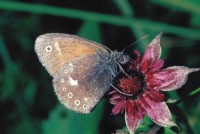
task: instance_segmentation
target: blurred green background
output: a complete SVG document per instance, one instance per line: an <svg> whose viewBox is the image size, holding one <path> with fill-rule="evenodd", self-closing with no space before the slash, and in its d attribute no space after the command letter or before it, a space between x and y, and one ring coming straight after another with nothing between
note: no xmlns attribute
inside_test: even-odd
<svg viewBox="0 0 200 134"><path fill-rule="evenodd" d="M42 34L51 32L62 33L75 34L103 44L114 50L121 50L145 35L149 35L149 37L144 39L128 50L130 54L136 47L142 52L155 35L162 31L164 34L161 41L161 45L163 49L162 56L165 60L165 67L176 65L182 65L190 67L200 67L200 0L194 0L106 0L30 0L26 1L20 0L1 0L0 3L0 134L109 134L117 129L122 129L126 130L123 114L116 116L111 115L111 110L113 106L108 102L109 97L107 96L99 103L91 114L85 115L78 114L68 110L59 103L54 93L52 85L52 79L40 63L34 51L34 44L36 37ZM200 126L199 77L200 73L198 72L190 75L188 82L180 90L171 92L164 94L169 98L179 100L178 103L168 104L175 120L181 129L173 128L161 128L158 133L173 134L177 133L184 134L200 134ZM136 132L148 131L154 123L146 117L144 122Z"/></svg>

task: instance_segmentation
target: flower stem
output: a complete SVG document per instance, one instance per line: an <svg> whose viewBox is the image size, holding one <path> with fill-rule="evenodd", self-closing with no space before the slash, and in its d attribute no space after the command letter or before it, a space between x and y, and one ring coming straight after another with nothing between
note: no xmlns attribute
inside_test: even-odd
<svg viewBox="0 0 200 134"><path fill-rule="evenodd" d="M196 89L189 93L189 96L192 96L198 93L199 91L200 93L200 87Z"/></svg>

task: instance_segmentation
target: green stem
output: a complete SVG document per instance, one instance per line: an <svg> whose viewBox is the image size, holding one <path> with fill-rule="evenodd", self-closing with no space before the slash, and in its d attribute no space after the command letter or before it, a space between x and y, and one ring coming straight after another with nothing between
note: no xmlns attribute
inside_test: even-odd
<svg viewBox="0 0 200 134"><path fill-rule="evenodd" d="M189 93L189 96L192 96L198 93L199 91L200 93L200 87L196 89Z"/></svg>
<svg viewBox="0 0 200 134"><path fill-rule="evenodd" d="M162 31L169 33L178 35L189 38L195 39L199 39L200 35L200 30L193 29L189 28L174 26L164 23L150 21L148 20L133 18L122 16L104 14L96 13L85 11L69 9L56 7L38 4L30 4L21 2L11 1L0 1L0 9L17 11L21 11L39 14L45 14L57 16L68 17L78 19L80 19L84 21L91 20L89 21L94 21L98 23L108 23L110 24L123 26L130 27L135 27L139 25L142 26L142 29L147 29L147 30L159 32Z"/></svg>

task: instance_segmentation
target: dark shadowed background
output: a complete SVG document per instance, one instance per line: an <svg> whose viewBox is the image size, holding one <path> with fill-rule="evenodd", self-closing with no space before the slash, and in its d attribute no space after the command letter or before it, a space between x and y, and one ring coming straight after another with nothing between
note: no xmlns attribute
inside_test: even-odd
<svg viewBox="0 0 200 134"><path fill-rule="evenodd" d="M34 43L37 36L46 33L65 33L78 35L103 44L114 50L121 50L145 35L149 35L149 37L144 39L128 50L129 55L136 47L142 52L155 35L162 31L164 33L161 41L161 45L163 49L162 56L165 60L165 67L176 65L182 65L190 67L200 67L200 0L106 0L31 0L27 1L19 0L1 0L0 3L0 133L3 134L109 134L117 129L122 129L126 130L124 118L124 114L115 116L111 115L112 106L109 102L107 96L99 103L91 114L83 115L70 111L60 104L54 93L50 76L40 63L34 51ZM167 98L181 100L177 104L168 104L173 115L174 119L181 129L174 128L161 128L158 133L173 134L177 132L183 134L199 134L200 130L200 112L199 93L200 89L199 78L200 72L190 74L189 79L185 85L177 91L173 91L166 94ZM136 132L147 131L154 123L145 117L144 123L139 128Z"/></svg>

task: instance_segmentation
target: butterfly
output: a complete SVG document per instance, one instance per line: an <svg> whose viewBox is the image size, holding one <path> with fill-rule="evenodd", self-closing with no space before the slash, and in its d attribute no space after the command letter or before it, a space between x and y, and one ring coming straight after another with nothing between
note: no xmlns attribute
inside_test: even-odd
<svg viewBox="0 0 200 134"><path fill-rule="evenodd" d="M96 105L108 90L111 85L112 87L112 82L116 75L123 70L120 64L126 64L130 58L122 52L112 51L107 47L89 40L79 37L75 35L71 35L62 33L48 33L37 37L35 44L35 51L39 59L42 64L53 78L53 84L54 90L60 102L66 107L70 109L79 113L89 113L93 110Z"/></svg>

